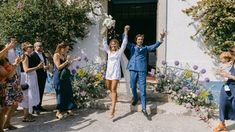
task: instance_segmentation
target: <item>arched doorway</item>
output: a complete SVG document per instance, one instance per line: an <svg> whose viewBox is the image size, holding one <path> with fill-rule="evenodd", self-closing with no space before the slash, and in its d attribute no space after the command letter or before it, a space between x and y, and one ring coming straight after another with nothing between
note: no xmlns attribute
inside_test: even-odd
<svg viewBox="0 0 235 132"><path fill-rule="evenodd" d="M134 39L137 34L144 34L145 36L144 44L148 44L146 45L152 44L156 42L156 33L157 7L157 0L113 0L108 3L108 14L112 15L113 17L116 21L116 25L115 29L117 33L118 33L120 37L123 31L123 27L127 24L131 26L131 30L129 34L129 41L134 43ZM150 69L156 67L156 52L151 52L153 53L149 53L148 60L148 71L152 70ZM125 50L125 54L129 57L129 51Z"/></svg>

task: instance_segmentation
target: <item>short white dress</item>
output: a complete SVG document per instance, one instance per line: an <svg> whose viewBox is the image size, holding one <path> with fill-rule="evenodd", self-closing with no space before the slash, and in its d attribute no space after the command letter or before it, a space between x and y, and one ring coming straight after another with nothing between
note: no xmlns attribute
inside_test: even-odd
<svg viewBox="0 0 235 132"><path fill-rule="evenodd" d="M103 38L103 44L105 52L108 54L107 67L106 72L105 79L110 80L120 80L121 78L121 69L120 64L122 55L125 49L128 42L127 36L125 35L120 49L115 52L111 52L107 43L107 37Z"/></svg>

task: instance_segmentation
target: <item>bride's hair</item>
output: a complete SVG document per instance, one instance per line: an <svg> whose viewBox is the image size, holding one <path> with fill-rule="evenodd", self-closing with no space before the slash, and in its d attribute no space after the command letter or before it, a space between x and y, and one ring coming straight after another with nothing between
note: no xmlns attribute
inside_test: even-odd
<svg viewBox="0 0 235 132"><path fill-rule="evenodd" d="M113 41L116 45L117 49L116 49L117 51L120 47L119 41L116 39L112 39L110 42L109 47L111 50L111 44Z"/></svg>

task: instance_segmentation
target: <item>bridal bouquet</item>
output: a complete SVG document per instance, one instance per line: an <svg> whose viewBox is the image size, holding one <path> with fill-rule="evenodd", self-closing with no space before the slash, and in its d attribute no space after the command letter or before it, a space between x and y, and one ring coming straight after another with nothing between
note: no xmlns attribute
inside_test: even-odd
<svg viewBox="0 0 235 132"><path fill-rule="evenodd" d="M114 18L110 15L105 14L105 18L102 24L102 25L104 28L102 30L102 34L104 34L105 33L107 29L111 29L111 28L115 27L115 25L116 21L112 19Z"/></svg>
<svg viewBox="0 0 235 132"><path fill-rule="evenodd" d="M103 22L102 25L105 27L107 27L107 29L110 29L115 26L116 21L112 19L114 18L110 15L105 14L105 18L106 17Z"/></svg>

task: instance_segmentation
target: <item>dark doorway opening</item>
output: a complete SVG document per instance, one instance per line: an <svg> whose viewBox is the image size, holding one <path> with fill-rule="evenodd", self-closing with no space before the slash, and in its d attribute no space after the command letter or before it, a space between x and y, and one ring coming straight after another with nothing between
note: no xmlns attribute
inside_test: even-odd
<svg viewBox="0 0 235 132"><path fill-rule="evenodd" d="M116 21L116 25L115 30L118 35L119 33L120 39L119 37L120 40L123 32L123 29L125 25L130 25L131 29L128 37L130 42L134 42L136 34L144 34L145 38L144 40L144 44L148 45L156 42L156 28L157 4L157 0L113 0L108 3L108 13L113 16L113 17ZM156 66L156 52L153 52L149 54L148 59L148 71L149 71ZM125 53L128 59L129 59L129 51L127 50L126 49Z"/></svg>

